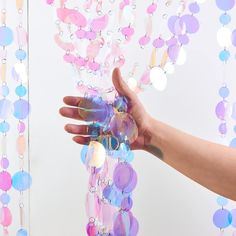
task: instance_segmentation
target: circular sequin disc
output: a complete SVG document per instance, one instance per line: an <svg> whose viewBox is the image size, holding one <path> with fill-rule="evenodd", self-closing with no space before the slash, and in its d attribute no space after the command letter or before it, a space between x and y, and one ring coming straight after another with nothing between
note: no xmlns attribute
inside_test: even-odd
<svg viewBox="0 0 236 236"><path fill-rule="evenodd" d="M95 141L91 141L88 147L88 149L86 157L86 162L88 166L93 167L99 168L102 167L105 161L106 157L106 151L104 147L101 143Z"/></svg>
<svg viewBox="0 0 236 236"><path fill-rule="evenodd" d="M88 121L94 121L102 123L106 121L110 114L110 110L108 105L99 97L94 96L96 97L82 99L80 102L78 107L79 107L78 111L80 116L85 120Z"/></svg>
<svg viewBox="0 0 236 236"><path fill-rule="evenodd" d="M220 209L216 211L213 217L213 222L215 225L217 227L221 229L227 228L232 222L232 216L230 212L228 210L224 209Z"/></svg>
<svg viewBox="0 0 236 236"><path fill-rule="evenodd" d="M22 99L17 100L14 104L14 114L15 118L20 119L18 120L22 120L28 117L30 110L30 105L27 100Z"/></svg>
<svg viewBox="0 0 236 236"><path fill-rule="evenodd" d="M118 112L120 113L116 113L112 118L110 124L110 128L113 135L117 138L122 141L127 137L127 138L131 144L132 143L137 139L138 135L138 129L136 124L134 120L130 114L126 113Z"/></svg>
<svg viewBox="0 0 236 236"><path fill-rule="evenodd" d="M220 197L217 197L217 202L219 206L226 206L228 203L228 199L222 196L218 196Z"/></svg>
<svg viewBox="0 0 236 236"><path fill-rule="evenodd" d="M179 35L178 39L180 43L180 44L185 45L189 43L189 39L188 35L184 34L185 35Z"/></svg>
<svg viewBox="0 0 236 236"><path fill-rule="evenodd" d="M198 20L195 16L186 14L187 15L183 15L181 18L181 19L184 23L186 28L186 32L192 34L197 32L198 31L200 26Z"/></svg>
<svg viewBox="0 0 236 236"><path fill-rule="evenodd" d="M0 202L4 205L5 205L9 204L10 200L10 198L9 194L5 193L4 193L2 194L1 194L0 198Z"/></svg>
<svg viewBox="0 0 236 236"><path fill-rule="evenodd" d="M231 21L231 16L226 13L223 13L220 17L220 23L224 25L226 25L230 23Z"/></svg>
<svg viewBox="0 0 236 236"><path fill-rule="evenodd" d="M9 160L6 158L2 158L1 161L1 166L3 169L7 169L9 166Z"/></svg>
<svg viewBox="0 0 236 236"><path fill-rule="evenodd" d="M170 45L168 48L168 55L171 61L175 63L178 57L180 50L180 45L176 44L172 44L174 45Z"/></svg>
<svg viewBox="0 0 236 236"><path fill-rule="evenodd" d="M228 103L226 101L222 101L218 103L216 107L215 112L218 118L222 120L224 120L226 116Z"/></svg>
<svg viewBox="0 0 236 236"><path fill-rule="evenodd" d="M137 220L134 216L132 216L131 221L130 236L137 236L139 229L139 224Z"/></svg>
<svg viewBox="0 0 236 236"><path fill-rule="evenodd" d="M80 155L81 153L81 160L84 165L86 162L86 157L88 150L88 146L87 145L83 145L82 149Z"/></svg>
<svg viewBox="0 0 236 236"><path fill-rule="evenodd" d="M27 90L25 86L21 85L19 86L17 86L15 92L19 97L22 97L26 95L27 94Z"/></svg>
<svg viewBox="0 0 236 236"><path fill-rule="evenodd" d="M18 124L17 128L19 133L23 133L24 132L26 127L24 122L20 121Z"/></svg>
<svg viewBox="0 0 236 236"><path fill-rule="evenodd" d="M10 128L10 124L8 122L4 121L0 123L0 132L3 133L7 133L8 132Z"/></svg>
<svg viewBox="0 0 236 236"><path fill-rule="evenodd" d="M100 141L106 149L107 150L117 150L119 147L119 140L115 137L108 135L110 136L105 136L101 137L101 140Z"/></svg>
<svg viewBox="0 0 236 236"><path fill-rule="evenodd" d="M122 210L127 211L131 210L131 209L133 205L133 199L132 201L131 197L127 197L123 199L121 203L121 206Z"/></svg>
<svg viewBox="0 0 236 236"><path fill-rule="evenodd" d="M7 85L3 85L2 87L1 85L1 95L5 97L9 95L9 87Z"/></svg>
<svg viewBox="0 0 236 236"><path fill-rule="evenodd" d="M115 235L122 235L137 236L139 228L139 225L137 219L133 216L131 212L122 212L118 213L115 219L113 230Z"/></svg>
<svg viewBox="0 0 236 236"><path fill-rule="evenodd" d="M125 97L117 97L114 102L114 104L113 104L116 109L120 112L127 112L128 107L127 100Z"/></svg>
<svg viewBox="0 0 236 236"><path fill-rule="evenodd" d="M95 236L97 234L97 230L95 225L92 223L88 223L87 228L87 232L88 236Z"/></svg>
<svg viewBox="0 0 236 236"><path fill-rule="evenodd" d="M229 89L225 86L223 87L221 87L219 91L219 95L223 98L224 98L228 97L230 93Z"/></svg>
<svg viewBox="0 0 236 236"><path fill-rule="evenodd" d="M0 28L0 46L6 46L10 45L13 41L13 34L12 30L9 27L3 26L1 27Z"/></svg>
<svg viewBox="0 0 236 236"><path fill-rule="evenodd" d="M16 236L28 236L28 232L24 229L20 229L19 231L18 229Z"/></svg>
<svg viewBox="0 0 236 236"><path fill-rule="evenodd" d="M16 58L19 60L25 60L27 56L27 54L24 50L20 49L18 49L15 54Z"/></svg>
<svg viewBox="0 0 236 236"><path fill-rule="evenodd" d="M169 18L168 23L168 27L171 32L176 35L180 35L183 31L185 26L184 22L180 17L176 16L173 16Z"/></svg>
<svg viewBox="0 0 236 236"><path fill-rule="evenodd" d="M192 2L189 6L189 9L191 13L195 14L199 13L200 9L200 8L197 2L193 3Z"/></svg>
<svg viewBox="0 0 236 236"><path fill-rule="evenodd" d="M12 178L12 185L16 190L20 191L24 191L30 188L30 187L32 183L32 179L29 173L28 173L24 171L20 171L16 173Z"/></svg>
<svg viewBox="0 0 236 236"><path fill-rule="evenodd" d="M4 191L8 191L11 187L12 183L12 181L10 173L6 172L7 171L2 171L0 174L0 189Z"/></svg>
<svg viewBox="0 0 236 236"><path fill-rule="evenodd" d="M7 99L3 99L1 100L0 101L0 119L1 119L5 120L9 118L8 117L12 114L13 108L11 101Z"/></svg>
<svg viewBox="0 0 236 236"><path fill-rule="evenodd" d="M130 192L136 187L137 181L137 175L136 173L130 164L126 163L119 163L116 167L113 174L113 180L116 187L121 190L125 192Z"/></svg>
<svg viewBox="0 0 236 236"><path fill-rule="evenodd" d="M216 4L218 7L220 9L224 11L227 11L233 8L235 4L235 0L216 0Z"/></svg>
<svg viewBox="0 0 236 236"><path fill-rule="evenodd" d="M227 50L226 49L222 50L219 54L219 59L224 62L228 61L230 57L230 52Z"/></svg>
<svg viewBox="0 0 236 236"><path fill-rule="evenodd" d="M223 124L220 124L218 129L220 133L220 134L225 135L227 132L227 124L225 123L221 123Z"/></svg>
<svg viewBox="0 0 236 236"><path fill-rule="evenodd" d="M130 216L128 212L122 212L118 213L118 214L115 219L114 224L113 230L115 235L130 235L129 233L131 224L130 220Z"/></svg>
<svg viewBox="0 0 236 236"><path fill-rule="evenodd" d="M236 148L236 138L232 139L229 146L233 148Z"/></svg>

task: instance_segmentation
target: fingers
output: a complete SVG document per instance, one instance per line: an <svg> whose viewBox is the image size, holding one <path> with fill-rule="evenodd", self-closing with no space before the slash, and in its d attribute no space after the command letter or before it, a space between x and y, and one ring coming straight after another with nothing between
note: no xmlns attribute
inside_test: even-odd
<svg viewBox="0 0 236 236"><path fill-rule="evenodd" d="M61 115L65 117L79 120L83 120L81 116L79 115L78 108L66 107L62 107L59 111ZM63 100L65 104L71 106L78 107L80 101L84 98L80 97L67 96L66 98L65 96Z"/></svg>
<svg viewBox="0 0 236 236"><path fill-rule="evenodd" d="M80 125L68 124L65 126L65 130L69 133L79 135L77 134L81 135L85 135L83 136L89 135L89 127L86 125Z"/></svg>
<svg viewBox="0 0 236 236"><path fill-rule="evenodd" d="M83 118L79 115L78 108L62 107L59 111L61 115L65 117L79 120L83 120Z"/></svg>
<svg viewBox="0 0 236 236"><path fill-rule="evenodd" d="M71 134L75 134L77 135L73 137L73 141L79 144L86 145L88 145L90 143L91 139L91 137L88 132L89 129L87 125L80 125L68 124L65 126L65 130L69 133Z"/></svg>
<svg viewBox="0 0 236 236"><path fill-rule="evenodd" d="M63 100L65 104L70 106L74 106L78 107L80 102L83 98L81 97L65 96Z"/></svg>
<svg viewBox="0 0 236 236"><path fill-rule="evenodd" d="M124 96L130 99L130 100L134 99L135 95L135 93L130 89L126 83L122 78L120 71L117 67L116 70L115 68L113 72L112 79L113 83L116 89L119 94L119 95Z"/></svg>
<svg viewBox="0 0 236 236"><path fill-rule="evenodd" d="M73 136L73 141L74 141L79 144L84 145L88 145L90 142L90 138L89 137L75 136L74 138Z"/></svg>

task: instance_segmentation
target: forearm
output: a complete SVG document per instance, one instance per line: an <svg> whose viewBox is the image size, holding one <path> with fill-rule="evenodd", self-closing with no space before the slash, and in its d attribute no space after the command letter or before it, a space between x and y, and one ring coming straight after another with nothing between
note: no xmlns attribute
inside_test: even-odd
<svg viewBox="0 0 236 236"><path fill-rule="evenodd" d="M152 119L151 122L152 126L147 133L147 137L145 142L145 150L157 156L170 166L195 181L207 188L219 194L234 200L236 200L236 190L235 186L236 182L236 150L200 139L180 131L156 120Z"/></svg>

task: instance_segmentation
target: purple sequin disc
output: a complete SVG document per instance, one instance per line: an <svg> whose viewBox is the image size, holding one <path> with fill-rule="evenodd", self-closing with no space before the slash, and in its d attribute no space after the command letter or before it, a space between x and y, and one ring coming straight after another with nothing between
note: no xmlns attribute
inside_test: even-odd
<svg viewBox="0 0 236 236"><path fill-rule="evenodd" d="M227 11L233 8L235 4L235 0L216 0L216 4L218 8L224 11Z"/></svg>
<svg viewBox="0 0 236 236"><path fill-rule="evenodd" d="M199 29L200 26L199 23L198 19L195 16L186 14L187 15L183 15L181 18L181 19L184 23L186 28L186 32L191 34L196 33Z"/></svg>
<svg viewBox="0 0 236 236"><path fill-rule="evenodd" d="M226 101L222 101L218 103L215 110L216 115L219 119L224 120L226 116L227 111L227 107L228 103Z"/></svg>
<svg viewBox="0 0 236 236"><path fill-rule="evenodd" d="M130 164L126 163L119 163L116 167L113 174L113 180L116 187L122 191L127 192L132 192L132 190L136 187L137 181L137 175L136 173Z"/></svg>
<svg viewBox="0 0 236 236"><path fill-rule="evenodd" d="M216 211L213 217L213 222L215 225L217 227L221 229L226 228L232 223L232 217L231 213L228 210L224 209L220 209Z"/></svg>

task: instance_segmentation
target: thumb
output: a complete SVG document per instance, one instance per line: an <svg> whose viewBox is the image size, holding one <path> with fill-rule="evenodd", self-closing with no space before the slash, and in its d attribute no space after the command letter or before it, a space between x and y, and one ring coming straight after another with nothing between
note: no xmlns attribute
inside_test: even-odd
<svg viewBox="0 0 236 236"><path fill-rule="evenodd" d="M124 80L123 80L119 69L117 68L115 68L112 75L112 79L114 86L119 94L119 95L124 96L130 99L130 101L133 97L134 99L135 94L128 86Z"/></svg>

